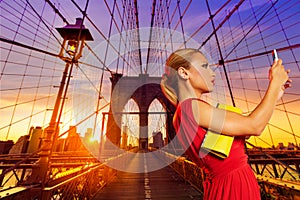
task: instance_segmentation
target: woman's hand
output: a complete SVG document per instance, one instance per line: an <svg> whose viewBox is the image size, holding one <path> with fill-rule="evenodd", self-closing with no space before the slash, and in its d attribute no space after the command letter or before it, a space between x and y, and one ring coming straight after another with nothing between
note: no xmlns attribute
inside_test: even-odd
<svg viewBox="0 0 300 200"><path fill-rule="evenodd" d="M291 87L291 83L292 81L293 80L289 79L288 73L289 75L290 70L285 70L284 65L282 65L282 61L281 59L277 59L279 60L275 61L270 69L269 74L270 85L272 85L276 87L278 87L279 91L277 100L281 98L283 94L285 89Z"/></svg>

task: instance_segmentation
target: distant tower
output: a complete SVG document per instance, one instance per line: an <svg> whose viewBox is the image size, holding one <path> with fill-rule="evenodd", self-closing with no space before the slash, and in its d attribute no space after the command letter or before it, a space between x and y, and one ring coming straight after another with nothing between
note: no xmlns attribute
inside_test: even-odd
<svg viewBox="0 0 300 200"><path fill-rule="evenodd" d="M21 136L18 140L13 146L10 150L9 153L10 154L15 154L26 153L28 145L29 135L23 135L25 136Z"/></svg>
<svg viewBox="0 0 300 200"><path fill-rule="evenodd" d="M27 153L32 153L36 151L40 148L41 143L41 139L43 131L43 129L41 127L37 126L36 128L32 127L31 128L29 134L29 142L28 146Z"/></svg>
<svg viewBox="0 0 300 200"><path fill-rule="evenodd" d="M69 129L68 138L67 136L66 145L66 150L69 151L79 151L84 149L80 138L78 132L77 134L77 130L76 126L70 126Z"/></svg>
<svg viewBox="0 0 300 200"><path fill-rule="evenodd" d="M121 144L123 149L126 149L128 144L127 145L128 137L128 126L123 126L122 140L122 144Z"/></svg>
<svg viewBox="0 0 300 200"><path fill-rule="evenodd" d="M162 148L164 145L163 136L161 132L160 131L158 132L153 132L153 147L156 148Z"/></svg>
<svg viewBox="0 0 300 200"><path fill-rule="evenodd" d="M84 136L84 140L86 141L90 141L91 138L93 138L93 129L91 128L87 128L86 132Z"/></svg>
<svg viewBox="0 0 300 200"><path fill-rule="evenodd" d="M3 154L8 154L10 149L11 149L14 144L15 143L11 140L7 140L9 141L0 141L0 155Z"/></svg>

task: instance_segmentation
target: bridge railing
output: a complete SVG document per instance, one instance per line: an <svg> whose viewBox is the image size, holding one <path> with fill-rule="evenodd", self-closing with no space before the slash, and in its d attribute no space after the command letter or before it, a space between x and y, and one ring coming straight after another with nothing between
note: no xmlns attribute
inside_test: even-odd
<svg viewBox="0 0 300 200"><path fill-rule="evenodd" d="M25 181L27 177L31 174L33 164L38 160L37 152L30 154L9 154L0 155L0 192L4 189L16 186Z"/></svg>
<svg viewBox="0 0 300 200"><path fill-rule="evenodd" d="M293 200L300 199L300 183L299 179L293 181L285 180L280 178L268 177L260 175L255 173L257 179L260 186L262 199L281 199L285 200L286 199ZM164 161L170 162L171 160L175 160L170 166L186 180L198 190L203 193L203 182L205 179L205 174L202 169L192 162L188 160L184 157L176 156L167 152L159 150L165 156L160 156L166 160Z"/></svg>
<svg viewBox="0 0 300 200"><path fill-rule="evenodd" d="M249 162L252 168L255 173L262 176L266 175L273 178L279 178L285 180L300 181L300 150L293 149L293 150L268 149L253 148L248 148L247 152L249 158ZM255 146L247 142L248 145L255 147Z"/></svg>
<svg viewBox="0 0 300 200"><path fill-rule="evenodd" d="M159 150L158 151L163 155L159 158L163 158L167 163L171 163L168 165L171 167L179 174L188 182L192 185L199 191L203 194L203 182L205 179L205 175L202 169L199 167L194 163L188 160L184 157L177 156L165 151Z"/></svg>
<svg viewBox="0 0 300 200"><path fill-rule="evenodd" d="M68 199L72 200L77 199L90 199L100 189L106 184L110 177L114 174L113 170L106 167L102 164L96 164L96 165L74 173L70 173L68 177L63 177L54 181L55 182L50 183L45 187L43 187L39 184L27 186L19 186L5 189L0 192L0 198L7 199L53 199L51 200L60 199Z"/></svg>
<svg viewBox="0 0 300 200"><path fill-rule="evenodd" d="M8 168L7 164L1 164L2 174L1 173L2 179L0 190L0 199L10 200L11 199L53 199L51 200L60 199L89 199L109 181L116 171L106 166L102 163L100 163L92 157L78 156L73 157L69 156L61 156L52 158L51 168L49 170L50 178L46 180L44 184L40 183L26 183L26 181L30 175L34 166L34 160L30 159L31 163L26 164L22 163L16 165L12 163L9 165L15 165L13 169L7 170ZM8 184L8 179L15 179L10 181L15 184ZM21 173L23 178L20 178ZM6 160L3 157L2 160Z"/></svg>

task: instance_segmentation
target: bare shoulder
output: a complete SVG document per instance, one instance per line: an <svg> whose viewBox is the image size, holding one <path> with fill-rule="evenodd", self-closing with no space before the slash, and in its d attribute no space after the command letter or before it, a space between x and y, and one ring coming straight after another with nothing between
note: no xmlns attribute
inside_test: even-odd
<svg viewBox="0 0 300 200"><path fill-rule="evenodd" d="M196 110L200 111L204 111L208 109L213 109L213 106L212 106L208 103L200 99L193 99L192 102L192 107L193 111L197 111Z"/></svg>
<svg viewBox="0 0 300 200"><path fill-rule="evenodd" d="M204 127L207 127L211 118L211 113L213 112L214 108L214 107L206 102L199 99L194 99L196 100L192 100L192 107L193 115L195 119L198 124Z"/></svg>

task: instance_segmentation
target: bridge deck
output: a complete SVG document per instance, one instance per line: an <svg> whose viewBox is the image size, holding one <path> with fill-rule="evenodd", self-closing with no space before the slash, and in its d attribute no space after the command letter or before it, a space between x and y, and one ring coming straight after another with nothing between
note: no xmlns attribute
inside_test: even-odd
<svg viewBox="0 0 300 200"><path fill-rule="evenodd" d="M164 168L153 172L147 173L136 173L118 172L116 177L94 197L94 200L99 200L103 199L108 200L128 200L149 199L156 200L167 199L173 200L202 199L202 194L193 187L188 183L178 174L170 167L166 167Z"/></svg>

